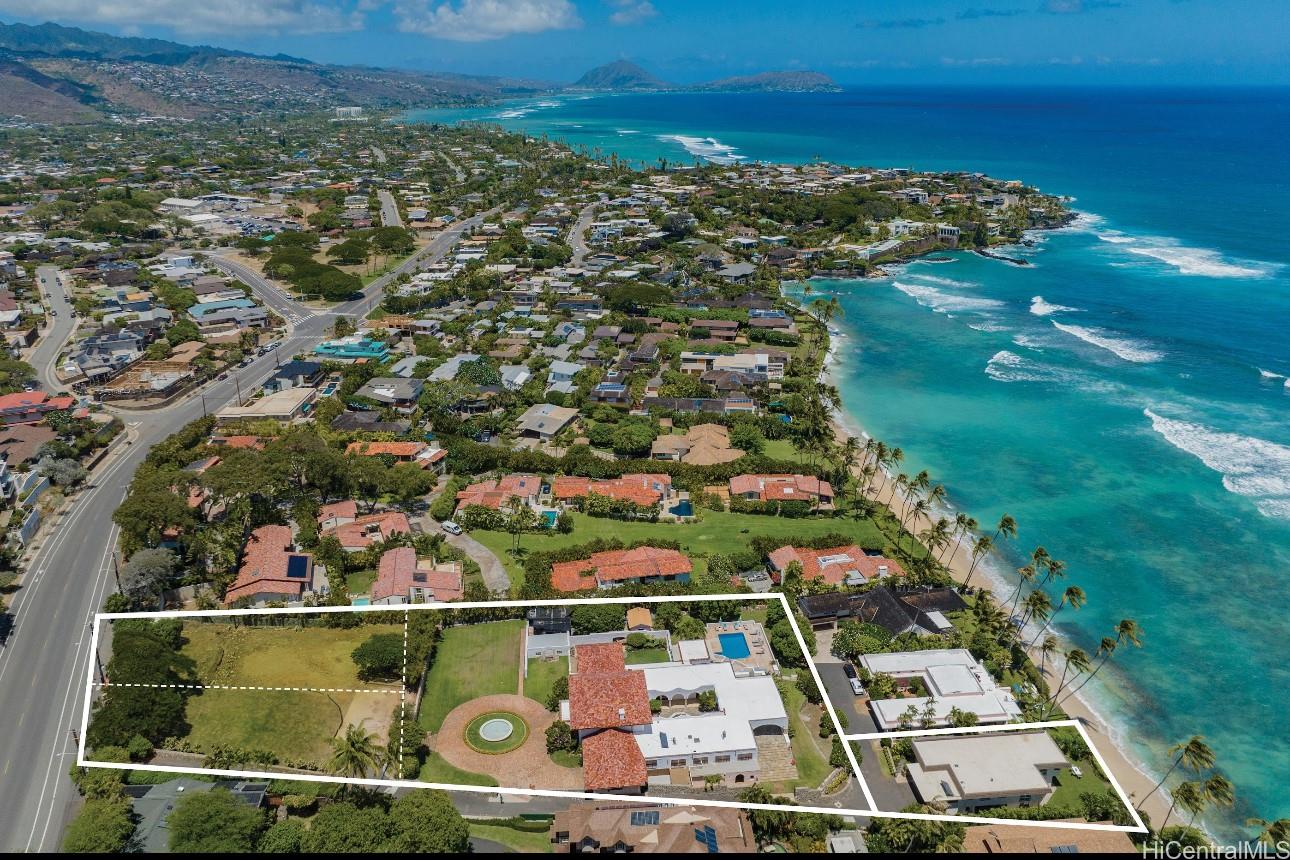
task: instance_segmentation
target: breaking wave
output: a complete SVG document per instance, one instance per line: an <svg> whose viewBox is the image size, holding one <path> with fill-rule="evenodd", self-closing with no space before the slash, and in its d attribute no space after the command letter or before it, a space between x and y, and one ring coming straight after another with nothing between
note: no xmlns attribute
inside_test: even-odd
<svg viewBox="0 0 1290 860"><path fill-rule="evenodd" d="M1030 313L1037 316L1046 316L1054 313L1069 312L1079 312L1079 308L1072 307L1049 303L1044 300L1042 296L1035 296L1031 298Z"/></svg>
<svg viewBox="0 0 1290 860"><path fill-rule="evenodd" d="M896 281L892 286L914 299L921 305L939 313L955 313L959 312L986 313L1007 307L1001 301L973 296L960 296L922 284L913 284Z"/></svg>
<svg viewBox="0 0 1290 860"><path fill-rule="evenodd" d="M1173 446L1195 457L1212 470L1221 474L1223 486L1230 492L1253 499L1260 512L1271 518L1290 519L1290 447L1254 437L1211 429L1199 424L1164 417L1147 408L1143 412L1151 421L1153 430Z"/></svg>
<svg viewBox="0 0 1290 860"><path fill-rule="evenodd" d="M1089 344L1111 352L1123 360L1138 363L1150 363L1163 359L1163 353L1149 348L1141 342L1117 336L1103 329L1063 324L1053 321L1053 326L1057 329Z"/></svg>
<svg viewBox="0 0 1290 860"><path fill-rule="evenodd" d="M1260 278L1269 276L1274 267L1268 264L1245 260L1235 261L1227 259L1217 250L1187 246L1170 237L1146 236L1132 236L1117 230L1094 232L1099 240L1117 246L1128 253L1155 260L1173 268L1179 273L1185 275L1218 278Z"/></svg>
<svg viewBox="0 0 1290 860"><path fill-rule="evenodd" d="M719 164L731 164L746 158L738 153L736 147L723 143L712 137L697 137L682 135L659 135L658 140L678 143L688 152L692 155Z"/></svg>

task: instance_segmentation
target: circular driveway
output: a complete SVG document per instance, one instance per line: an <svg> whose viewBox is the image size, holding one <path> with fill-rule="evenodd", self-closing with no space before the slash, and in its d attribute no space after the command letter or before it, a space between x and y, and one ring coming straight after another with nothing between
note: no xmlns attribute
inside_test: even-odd
<svg viewBox="0 0 1290 860"><path fill-rule="evenodd" d="M556 721L556 716L535 701L515 694L496 694L475 699L458 706L446 716L438 733L432 736L429 746L448 763L460 769L493 777L501 787L544 789L581 790L583 786L582 768L566 768L553 763L546 751L546 729ZM509 712L521 716L529 726L528 738L516 749L503 753L481 753L471 748L466 741L467 726L479 717L494 712Z"/></svg>

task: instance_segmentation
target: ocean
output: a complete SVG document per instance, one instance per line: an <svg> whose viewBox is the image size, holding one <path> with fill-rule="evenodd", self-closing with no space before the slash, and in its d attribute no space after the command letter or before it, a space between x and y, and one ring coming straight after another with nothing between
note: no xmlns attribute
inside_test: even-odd
<svg viewBox="0 0 1290 860"><path fill-rule="evenodd" d="M757 160L800 163L820 159L867 166L980 171L1076 198L1077 222L1006 252L1030 260L1028 268L957 252L946 262L915 262L876 280L812 282L813 292L841 299L835 378L854 423L906 452L903 472L925 469L948 489L950 504L989 524L1005 511L1017 518L1020 535L1011 554L995 561L1002 578L1037 544L1068 564L1066 581L1088 591L1088 606L1059 614L1054 629L1091 653L1120 618L1134 617L1145 631L1142 649L1122 648L1087 690L1130 756L1160 774L1170 744L1202 733L1238 790L1237 807L1204 815L1205 826L1225 841L1250 835L1245 817L1289 818L1290 745L1284 719L1290 700L1290 426L1290 219L1290 91L1248 89L898 89L849 90L839 94L679 94L541 98L476 110L415 112L422 122L478 119L644 163Z"/></svg>

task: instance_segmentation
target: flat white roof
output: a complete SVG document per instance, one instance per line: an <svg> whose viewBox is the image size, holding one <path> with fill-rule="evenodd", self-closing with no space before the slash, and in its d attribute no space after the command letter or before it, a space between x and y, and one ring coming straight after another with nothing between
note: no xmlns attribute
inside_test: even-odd
<svg viewBox="0 0 1290 860"><path fill-rule="evenodd" d="M727 662L688 665L676 664L642 669L646 677L646 684L651 697L711 689L716 692L719 708L732 715L737 715L745 722L766 722L777 721L786 724L787 716L784 705L773 679L767 675L736 677L732 665Z"/></svg>
<svg viewBox="0 0 1290 860"><path fill-rule="evenodd" d="M1032 732L1015 732L916 739L912 742L920 766L924 773L934 778L949 775L963 796L992 796L1045 792L1052 787L1039 768L1065 767L1067 760L1050 736L1043 730Z"/></svg>
<svg viewBox="0 0 1290 860"><path fill-rule="evenodd" d="M1021 717L1021 708L1008 692L1000 690L993 690L988 692L933 699L932 728L949 726L949 717L952 709L977 714L979 724L985 725L1006 723ZM915 727L921 725L922 712L929 699L924 697L878 700L870 702L870 709L880 729L890 731L898 729L903 713L912 705L920 716L914 720Z"/></svg>
<svg viewBox="0 0 1290 860"><path fill-rule="evenodd" d="M679 646L683 662L688 663L699 661L707 661L710 657L710 653L705 641L706 640L700 639L681 641Z"/></svg>

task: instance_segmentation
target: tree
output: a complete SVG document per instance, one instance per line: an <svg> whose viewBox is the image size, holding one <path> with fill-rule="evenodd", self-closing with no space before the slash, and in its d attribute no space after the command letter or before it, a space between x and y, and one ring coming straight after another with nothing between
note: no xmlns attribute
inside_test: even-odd
<svg viewBox="0 0 1290 860"><path fill-rule="evenodd" d="M1175 809L1179 807L1196 815L1203 811L1206 801L1203 783L1196 781L1185 781L1177 786L1171 793L1171 803L1162 824L1162 828L1167 825Z"/></svg>
<svg viewBox="0 0 1290 860"><path fill-rule="evenodd" d="M134 834L135 826L129 801L123 795L114 797L89 799L81 811L69 826L63 840L62 851L69 853L121 853L126 850Z"/></svg>
<svg viewBox="0 0 1290 860"><path fill-rule="evenodd" d="M516 556L519 552L520 536L536 527L538 520L537 514L517 496L512 496L508 503L509 513L506 519L506 529L513 537L512 554Z"/></svg>
<svg viewBox="0 0 1290 860"><path fill-rule="evenodd" d="M336 775L354 778L365 778L368 772L376 769L378 756L374 735L368 733L360 725L350 724L347 728L344 735L332 740L333 755L329 763L329 770Z"/></svg>
<svg viewBox="0 0 1290 860"><path fill-rule="evenodd" d="M364 680L400 678L404 669L403 637L396 633L375 634L354 649L351 656L358 669L358 676Z"/></svg>
<svg viewBox="0 0 1290 860"><path fill-rule="evenodd" d="M943 821L931 821L916 819L874 818L866 829L866 842L871 853L883 854L936 853L958 853L962 850L966 829L965 825ZM914 805L902 811L931 814L944 814L944 810L926 806Z"/></svg>
<svg viewBox="0 0 1290 860"><path fill-rule="evenodd" d="M255 849L255 853L301 853L306 834L306 829L302 821L296 818L289 818L274 823L262 835L258 841Z"/></svg>
<svg viewBox="0 0 1290 860"><path fill-rule="evenodd" d="M1290 818L1284 818L1271 821L1258 818L1250 818L1245 821L1247 826L1260 828L1257 841L1265 845L1274 846L1280 843L1290 842Z"/></svg>
<svg viewBox="0 0 1290 860"><path fill-rule="evenodd" d="M248 853L253 851L256 839L265 827L265 818L260 810L241 801L226 789L217 787L207 792L193 792L181 797L167 818L167 828L170 832L169 848L172 853Z"/></svg>
<svg viewBox="0 0 1290 860"><path fill-rule="evenodd" d="M389 820L394 832L384 850L388 853L425 853L434 854L463 853L469 850L469 829L464 819L454 807L445 792L425 789L413 791L396 801L390 809Z"/></svg>
<svg viewBox="0 0 1290 860"><path fill-rule="evenodd" d="M546 739L546 748L549 754L561 751L571 751L577 748L577 739L568 723L561 720L557 720L547 728L545 735Z"/></svg>
<svg viewBox="0 0 1290 860"><path fill-rule="evenodd" d="M1168 753L1173 760L1165 773L1148 794L1143 797L1136 807L1139 811L1143 809L1147 800L1158 791L1180 765L1195 774L1213 768L1217 757L1201 735L1194 735L1186 741L1177 743L1169 748Z"/></svg>
<svg viewBox="0 0 1290 860"><path fill-rule="evenodd" d="M559 711L561 702L569 697L569 684L567 675L563 675L555 681L545 703L544 703L548 711L555 712Z"/></svg>
<svg viewBox="0 0 1290 860"><path fill-rule="evenodd" d="M163 608L162 593L168 586L175 573L177 558L171 549L155 548L137 551L120 569L121 590L138 605L142 605L146 599L155 599L158 609Z"/></svg>
<svg viewBox="0 0 1290 860"><path fill-rule="evenodd" d="M382 853L392 832L391 822L383 810L378 807L359 808L349 802L326 804L313 818L303 840L303 850L307 853Z"/></svg>

